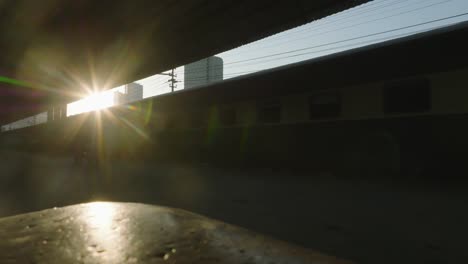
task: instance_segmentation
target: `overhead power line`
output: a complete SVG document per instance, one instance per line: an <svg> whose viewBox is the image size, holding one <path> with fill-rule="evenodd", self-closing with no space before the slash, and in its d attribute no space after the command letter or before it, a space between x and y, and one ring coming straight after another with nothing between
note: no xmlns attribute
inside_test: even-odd
<svg viewBox="0 0 468 264"><path fill-rule="evenodd" d="M382 38L369 40L356 43L353 43L336 47L335 47L309 52L298 54L291 55L284 57L276 58L265 61L259 62L262 63L266 63L290 58L303 56L308 55L315 53L320 53L328 51L339 50L346 50L355 46L359 47L362 46L373 43L380 42L400 37L411 35L415 33L423 32L428 30L421 30L417 32L415 32L405 33L397 35L385 37ZM190 78L187 80L202 80L205 78L203 77L199 78ZM235 75L239 76L245 72L239 72L241 73L231 74L227 74L224 76L231 75ZM257 70L253 70L251 71L247 71L250 73L257 72ZM263 70L267 70L265 69L260 69ZM245 65L242 66L245 67Z"/></svg>
<svg viewBox="0 0 468 264"><path fill-rule="evenodd" d="M318 30L322 30L330 26L334 26L344 24L342 23L335 23L337 22L345 20L344 22L347 23L351 22L350 18L367 13L370 11L375 11L377 8L374 8L365 12L357 13L351 16L339 18L334 20L330 17L324 18L324 20L331 20L320 24L320 20L318 21L311 22L310 27L307 27L298 31L287 32L279 33L278 35L272 36L268 40L268 45L264 46L255 46L260 43L265 43L266 39L261 40L245 45L247 46L254 47L257 49L250 49L249 53L255 51L260 48L264 49L265 48L274 47L278 45L277 42L285 39L287 43L298 40L290 37L300 34L303 36L302 32L314 32ZM385 6L379 6L378 8L384 8L395 5L400 4L408 0L400 0ZM358 20L369 16L362 16L353 20ZM374 12L370 16L374 16L378 14ZM383 12L389 12L389 10L383 10ZM417 3L427 1L428 0L424 0ZM227 57L235 56L235 54L232 55ZM393 10L403 8L400 7ZM409 4L415 4L414 2ZM279 44L284 43L283 41ZM407 5L402 7L407 7Z"/></svg>
<svg viewBox="0 0 468 264"><path fill-rule="evenodd" d="M234 62L228 63L224 65L224 69L230 69L240 67L244 67L288 58L306 55L308 54L319 53L337 49L343 49L348 48L351 46L355 46L392 39L415 34L418 33L433 30L444 26L437 27L396 35L389 36L384 38L374 39L368 40L368 41L345 45L331 48L323 49L316 51L312 51L305 53L295 54L294 53L320 48L343 43L348 42L354 40L358 40L369 37L381 35L387 33L394 32L423 25L457 17L461 16L468 15L467 13L457 15L440 19L428 21L412 25L380 32L365 35L353 38L332 42L289 51L257 57ZM288 54L294 54L289 56L272 59L270 58L284 55ZM202 72L204 70L197 70L195 71L190 71L190 73ZM261 62L257 62L251 63L254 61L260 61ZM252 62L247 64L246 62ZM234 64L239 64L234 66ZM239 65L241 63L243 65Z"/></svg>
<svg viewBox="0 0 468 264"><path fill-rule="evenodd" d="M434 28L430 29L416 31L375 39L368 40L356 43L352 43L335 47L328 48L315 51L311 51L297 54L293 54L303 51L306 51L338 44L345 43L350 41L357 40L390 33L412 28L430 24L446 20L468 15L468 12L455 15L423 22L384 31L364 35L352 38L312 46L268 55L237 61L225 64L224 69L230 69L238 67L244 67L252 65L271 62L290 58L303 56L315 53L327 52L328 51L346 49L354 46L358 46L378 42L409 35L424 31L431 30ZM225 74L225 76L233 76L240 75L244 73L250 73L255 71L246 71L229 74ZM156 86L164 85L163 81ZM443 3L441 2L431 4L433 5ZM193 73L197 71L190 71L187 73ZM405 13L410 12L415 10L411 10L409 11L405 11ZM186 80L197 80L192 78ZM426 6L422 8L428 8ZM272 58L277 57L279 58Z"/></svg>
<svg viewBox="0 0 468 264"><path fill-rule="evenodd" d="M330 48L322 49L317 51L313 51L297 54L293 54L304 51L311 50L361 39L379 35L409 28L419 26L437 21L453 18L455 16L444 18L399 28L357 37L308 47L262 56L231 62L224 65L224 69L230 69L238 67L244 67L257 64L270 62L279 60L283 60L288 58L304 56L315 53L325 52L333 50L344 49L353 46L357 46L378 41L380 41L392 38L391 37L372 40ZM349 15L340 17L334 21L328 21L329 25L338 21L349 20L350 18L358 16L365 12L370 12L380 8L394 6L408 1L402 0L404 1L395 1L377 2L372 5L362 6L360 13L354 13L348 12ZM369 21L364 21L363 23L355 24L345 27L347 28L354 27L363 24L372 22L376 20L380 20L412 12L421 10L425 8L447 2L450 0L441 1L428 5L410 10L406 10L397 14L392 14L388 16L382 17ZM195 70L187 73L203 72L204 70ZM395 9L400 9L406 6L400 6ZM278 58L272 60L273 56ZM340 30L342 29L336 29L333 31ZM325 32L319 33L324 35ZM172 78L173 82L176 78ZM164 86L164 82L163 84L157 84ZM357 8L353 9L357 11ZM256 62L254 64L250 62ZM395 37L399 36L392 36Z"/></svg>
<svg viewBox="0 0 468 264"><path fill-rule="evenodd" d="M327 43L308 47L289 51L278 53L257 57L244 60L237 61L224 64L226 65L230 65L250 61L258 60L264 58L268 58L273 56L277 56L296 52L303 51L325 46L332 45L354 40L358 40L364 38L381 35L383 34L395 32L402 30L430 24L446 20L460 17L468 15L468 11L467 13L463 13L447 17L432 20L406 26L392 29L384 31L368 34L356 37Z"/></svg>

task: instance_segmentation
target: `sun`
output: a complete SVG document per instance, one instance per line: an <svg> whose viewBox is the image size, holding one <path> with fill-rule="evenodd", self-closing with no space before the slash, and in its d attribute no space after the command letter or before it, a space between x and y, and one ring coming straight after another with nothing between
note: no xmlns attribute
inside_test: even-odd
<svg viewBox="0 0 468 264"><path fill-rule="evenodd" d="M94 93L91 94L87 97L78 101L68 104L67 109L67 116L71 116L83 113L88 112L99 110L110 107L114 105L114 95L113 91L104 91L106 92Z"/></svg>

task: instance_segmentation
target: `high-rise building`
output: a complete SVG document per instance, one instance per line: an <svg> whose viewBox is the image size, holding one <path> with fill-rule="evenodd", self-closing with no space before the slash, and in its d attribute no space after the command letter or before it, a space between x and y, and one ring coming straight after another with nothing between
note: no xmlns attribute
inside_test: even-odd
<svg viewBox="0 0 468 264"><path fill-rule="evenodd" d="M124 91L123 93L119 92L115 92L114 95L114 105L126 104L129 103L142 100L143 98L143 86L139 84L135 83L131 83L126 85L125 86Z"/></svg>
<svg viewBox="0 0 468 264"><path fill-rule="evenodd" d="M184 77L185 89L188 89L209 84L210 83L223 80L223 60L219 57L213 56L196 62L185 65L184 70Z"/></svg>

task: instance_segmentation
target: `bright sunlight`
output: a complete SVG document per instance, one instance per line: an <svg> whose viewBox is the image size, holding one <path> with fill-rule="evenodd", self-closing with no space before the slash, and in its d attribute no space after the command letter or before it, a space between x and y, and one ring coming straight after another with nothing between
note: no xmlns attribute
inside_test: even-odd
<svg viewBox="0 0 468 264"><path fill-rule="evenodd" d="M90 96L78 101L71 103L67 106L67 116L71 116L87 112L99 110L110 107L114 105L114 91L110 90L105 92L95 93L91 94Z"/></svg>

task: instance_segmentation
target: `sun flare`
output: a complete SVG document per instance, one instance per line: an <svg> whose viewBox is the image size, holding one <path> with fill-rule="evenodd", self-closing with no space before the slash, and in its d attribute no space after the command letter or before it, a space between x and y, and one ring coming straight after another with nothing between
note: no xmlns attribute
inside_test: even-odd
<svg viewBox="0 0 468 264"><path fill-rule="evenodd" d="M112 91L105 91L107 92L94 93L83 99L75 102L68 105L67 114L69 116L75 115L83 113L88 112L99 110L110 107L114 105L114 99Z"/></svg>

